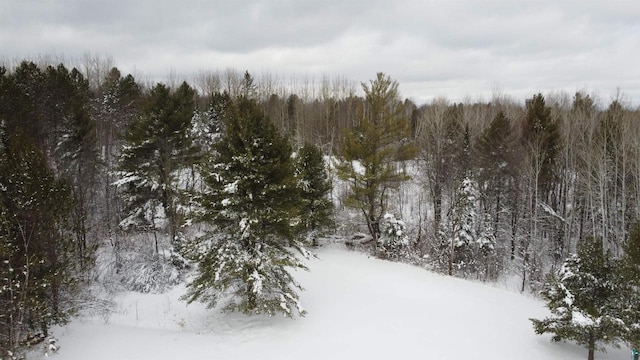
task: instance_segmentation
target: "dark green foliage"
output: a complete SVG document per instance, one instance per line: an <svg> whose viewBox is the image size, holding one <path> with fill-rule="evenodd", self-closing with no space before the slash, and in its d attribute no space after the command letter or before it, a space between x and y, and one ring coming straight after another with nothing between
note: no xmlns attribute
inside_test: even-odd
<svg viewBox="0 0 640 360"><path fill-rule="evenodd" d="M341 146L342 162L338 168L338 175L350 184L351 193L346 200L346 205L362 212L368 227L369 232L376 245L382 233L380 222L387 210L387 198L389 191L398 186L401 182L410 179L405 170L398 167L398 163L413 158L417 150L409 141L410 131L407 117L405 116L398 92L398 83L382 73L378 73L376 79L369 84L362 84L366 96L364 111L356 126L345 134Z"/></svg>
<svg viewBox="0 0 640 360"><path fill-rule="evenodd" d="M59 78L58 81L66 87L69 94L68 100L69 112L63 119L60 131L60 139L55 150L58 161L58 172L69 181L74 202L71 217L71 221L77 249L78 262L82 268L91 265L93 245L87 240L89 229L95 225L96 202L98 194L96 186L98 182L99 170L101 163L98 152L95 124L94 120L90 117L88 83L80 73L74 68L68 76Z"/></svg>
<svg viewBox="0 0 640 360"><path fill-rule="evenodd" d="M624 336L624 340L630 344L636 349L640 349L640 222L636 222L631 229L629 235L620 264L621 272L621 280L624 292L619 295L620 303L619 307L621 315L627 327L627 331Z"/></svg>
<svg viewBox="0 0 640 360"><path fill-rule="evenodd" d="M247 99L255 99L257 94L257 87L254 83L253 77L252 77L248 71L245 71L244 75L243 76L243 81L241 87L241 96Z"/></svg>
<svg viewBox="0 0 640 360"><path fill-rule="evenodd" d="M212 152L214 144L218 141L224 131L224 118L232 100L228 93L214 93L211 96L207 110L198 112L195 117L193 126L194 142L198 147L202 154L208 154Z"/></svg>
<svg viewBox="0 0 640 360"><path fill-rule="evenodd" d="M128 216L121 224L125 227L149 228L155 231L157 227L158 207L162 209L167 220L171 239L175 241L179 224L178 208L180 201L180 190L178 182L181 170L187 168L196 161L198 152L191 136L191 122L194 111L194 90L184 83L174 92L162 84L157 84L151 91L143 106L142 114L129 128L125 136L126 144L122 151L119 166L119 179L116 184L123 187L126 198L126 211Z"/></svg>
<svg viewBox="0 0 640 360"><path fill-rule="evenodd" d="M511 125L509 120L501 110L492 121L490 125L477 142L475 148L475 164L479 171L478 178L484 188L493 192L492 195L498 196L502 193L510 178L514 176L514 163L515 158Z"/></svg>
<svg viewBox="0 0 640 360"><path fill-rule="evenodd" d="M44 120L40 109L43 103L41 100L45 97L43 93L44 76L39 68L32 62L22 62L13 72L5 73L2 77L0 95L0 116L7 133L15 133L19 130L29 139L37 140L36 144L41 148L44 148L43 124Z"/></svg>
<svg viewBox="0 0 640 360"><path fill-rule="evenodd" d="M614 264L609 253L604 251L601 238L588 237L579 244L576 255L566 259L561 269L555 274L550 274L541 293L546 300L552 316L543 320L532 319L536 334L553 333L553 341L573 340L581 345L585 345L589 351L589 360L593 360L595 350L600 349L597 344L616 344L625 331L625 325L618 315L617 301L620 288Z"/></svg>
<svg viewBox="0 0 640 360"><path fill-rule="evenodd" d="M333 221L332 217L334 208L333 204L329 196L332 189L332 184L327 173L322 153L317 147L310 144L305 144L298 152L296 160L296 175L299 186L301 214L300 215L300 231L306 235L308 243L313 246L317 246L317 237L322 235L322 231L333 225Z"/></svg>
<svg viewBox="0 0 640 360"><path fill-rule="evenodd" d="M557 162L561 147L561 137L557 122L551 117L551 109L546 106L543 94L536 94L533 98L526 101L526 114L525 125L523 133L523 139L529 151L535 158L534 162L538 164L539 170L537 178L537 185L543 201L548 201L548 197L550 196L557 179L557 173L559 166Z"/></svg>
<svg viewBox="0 0 640 360"><path fill-rule="evenodd" d="M47 165L41 152L35 148L27 138L19 132L2 138L3 152L0 156L0 356L4 357L8 351L15 350L28 335L40 333L46 336L50 325L66 321L71 312L69 298L73 296L75 270L72 261L73 248L70 240L62 230L72 204L69 188L65 182L56 179Z"/></svg>
<svg viewBox="0 0 640 360"><path fill-rule="evenodd" d="M518 155L511 124L504 112L500 111L494 118L489 126L478 140L474 149L474 161L478 174L478 181L484 210L487 216L486 220L492 220L493 238L498 238L498 232L504 217L505 209L515 209L519 190L517 185L518 165ZM509 250L511 259L515 259L515 236L511 235ZM517 211L512 211L511 219L517 218Z"/></svg>
<svg viewBox="0 0 640 360"><path fill-rule="evenodd" d="M186 246L185 255L198 263L199 274L188 286L188 292L184 298L189 302L201 300L213 308L223 296L232 295L224 310L255 314L265 313L271 315L278 313L291 317L305 314L298 301L297 290L302 289L289 272L295 268L306 269L293 252L306 254L301 242L294 237L294 221L300 214L300 201L289 142L279 135L270 121L261 111L255 101L241 97L236 103L230 103L224 114L225 133L214 149L216 154L199 169L208 188L200 195L201 220L212 227L211 231Z"/></svg>

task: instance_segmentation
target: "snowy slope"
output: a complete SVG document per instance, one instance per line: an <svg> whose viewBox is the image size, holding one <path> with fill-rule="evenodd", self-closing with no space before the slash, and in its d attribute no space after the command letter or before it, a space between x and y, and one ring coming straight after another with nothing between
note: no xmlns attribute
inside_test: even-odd
<svg viewBox="0 0 640 360"><path fill-rule="evenodd" d="M485 285L430 273L419 268L370 258L362 254L331 247L317 250L319 259L309 260L310 271L295 274L306 289L301 299L309 313L305 318L290 320L285 318L249 317L239 314L224 314L197 304L187 305L177 299L184 293L184 287L180 286L165 294L142 294L128 293L115 299L120 309L105 322L101 317L81 319L54 331L63 348L53 358L69 360L182 359L490 359L538 360L543 359L586 359L586 350L571 343L549 343L549 336L535 336L528 317L544 317L548 313L540 301ZM627 349L597 355L597 359L627 359Z"/></svg>

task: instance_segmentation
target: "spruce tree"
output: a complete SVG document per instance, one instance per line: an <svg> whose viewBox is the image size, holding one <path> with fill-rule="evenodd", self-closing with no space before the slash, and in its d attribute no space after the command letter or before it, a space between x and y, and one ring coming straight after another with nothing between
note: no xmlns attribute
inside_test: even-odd
<svg viewBox="0 0 640 360"><path fill-rule="evenodd" d="M199 299L210 307L215 307L220 299L231 295L223 310L238 311L248 314L274 314L281 313L289 317L306 314L298 300L297 292L301 287L292 276L291 270L307 268L296 256L295 251L306 256L302 243L294 236L294 221L299 215L300 203L290 145L277 131L268 118L263 114L254 100L242 98L229 104L223 115L225 131L220 141L214 145L214 156L202 164L200 171L207 187L200 197L201 221L210 226L209 231L186 246L184 253L198 264L199 273L188 286L188 292L184 297L189 303Z"/></svg>
<svg viewBox="0 0 640 360"><path fill-rule="evenodd" d="M616 279L616 271L609 253L604 251L601 238L588 237L579 244L576 254L566 259L562 267L554 274L550 274L546 281L542 293L553 316L540 320L532 319L536 334L553 333L552 341L572 340L588 348L588 360L594 360L595 350L602 349L599 344L616 343L624 334L625 327L623 321L618 317L617 300L620 288Z"/></svg>
<svg viewBox="0 0 640 360"><path fill-rule="evenodd" d="M301 232L305 235L308 244L314 246L318 246L317 238L322 235L322 231L333 224L333 204L329 196L332 189L332 185L325 167L325 163L321 152L316 146L306 143L298 152L296 159L296 175L298 182L300 194L300 203L301 211L299 223Z"/></svg>
<svg viewBox="0 0 640 360"><path fill-rule="evenodd" d="M376 247L382 233L381 220L387 211L387 197L390 190L398 187L400 183L409 179L408 173L397 163L413 158L417 149L409 142L410 132L408 119L403 110L403 105L399 98L398 83L383 73L378 73L377 78L368 84L362 84L366 97L363 111L355 127L345 134L341 146L342 162L338 168L338 175L349 183L351 192L346 201L346 205L360 211L364 216L369 232Z"/></svg>

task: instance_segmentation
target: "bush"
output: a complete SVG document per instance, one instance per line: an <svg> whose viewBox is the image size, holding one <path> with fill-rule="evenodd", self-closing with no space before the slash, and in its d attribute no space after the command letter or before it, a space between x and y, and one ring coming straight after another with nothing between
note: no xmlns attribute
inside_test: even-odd
<svg viewBox="0 0 640 360"><path fill-rule="evenodd" d="M179 283L182 279L181 273L176 267L172 260L157 254L150 255L141 253L136 253L129 259L124 260L119 273L120 277L120 281L127 290L136 291L146 293L161 293L166 291L173 286Z"/></svg>

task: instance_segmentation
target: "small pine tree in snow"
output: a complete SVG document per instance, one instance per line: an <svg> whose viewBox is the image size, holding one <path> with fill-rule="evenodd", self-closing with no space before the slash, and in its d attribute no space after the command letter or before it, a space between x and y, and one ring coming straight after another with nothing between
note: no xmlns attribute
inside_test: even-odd
<svg viewBox="0 0 640 360"><path fill-rule="evenodd" d="M379 256L389 259L398 260L406 256L408 250L409 240L406 231L406 226L404 222L398 219L392 214L388 213L384 215L385 227L383 234L379 242Z"/></svg>
<svg viewBox="0 0 640 360"><path fill-rule="evenodd" d="M478 192L476 183L468 177L463 180L460 186L457 193L455 202L450 211L448 223L448 232L445 233L448 250L448 274L453 276L455 267L469 266L473 258L472 251L477 238L476 223L476 208L478 196Z"/></svg>
<svg viewBox="0 0 640 360"><path fill-rule="evenodd" d="M587 237L578 247L576 254L566 259L563 265L557 273L549 275L541 294L547 301L547 306L551 312L552 316L541 320L532 319L536 334L553 333L552 341L573 340L588 348L588 359L593 360L595 351L599 344L615 344L624 333L625 325L622 320L617 317L616 300L618 296L618 289L616 275L613 263L608 252L604 252L601 238Z"/></svg>
<svg viewBox="0 0 640 360"><path fill-rule="evenodd" d="M298 300L297 292L301 287L289 272L296 269L307 269L294 252L307 256L302 243L293 236L294 220L299 214L299 199L290 146L261 111L255 101L241 97L236 103L231 103L225 114L225 132L219 142L215 144L215 156L202 164L201 173L207 188L199 197L202 214L200 220L211 226L211 230L191 243L185 245L185 255L198 263L199 273L188 286L188 291L184 298L189 302L199 300L214 308L222 297L229 299L224 308L228 311L238 311L248 314L272 314L281 313L289 317L306 314Z"/></svg>
<svg viewBox="0 0 640 360"><path fill-rule="evenodd" d="M318 246L317 238L323 234L322 231L333 225L333 221L332 216L334 207L329 195L332 188L332 184L327 173L322 153L317 147L310 144L305 144L299 151L296 158L296 176L298 180L300 195L300 202L301 210L299 223L301 232L305 235L308 244L314 246Z"/></svg>
<svg viewBox="0 0 640 360"><path fill-rule="evenodd" d="M624 254L621 259L620 264L620 282L624 291L618 296L620 313L627 327L626 331L623 337L626 342L636 349L640 349L640 222L637 222L632 228L624 248Z"/></svg>

